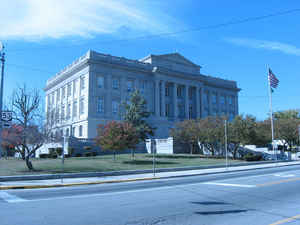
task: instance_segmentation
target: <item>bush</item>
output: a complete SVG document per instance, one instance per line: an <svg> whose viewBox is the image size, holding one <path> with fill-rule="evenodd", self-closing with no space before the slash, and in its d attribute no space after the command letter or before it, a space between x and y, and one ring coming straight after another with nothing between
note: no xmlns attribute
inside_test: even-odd
<svg viewBox="0 0 300 225"><path fill-rule="evenodd" d="M90 146L84 146L83 148L86 150L91 150L93 148Z"/></svg>
<svg viewBox="0 0 300 225"><path fill-rule="evenodd" d="M50 158L50 155L48 154L41 154L40 153L39 158Z"/></svg>
<svg viewBox="0 0 300 225"><path fill-rule="evenodd" d="M82 154L81 153L77 153L76 152L75 157L82 157Z"/></svg>
<svg viewBox="0 0 300 225"><path fill-rule="evenodd" d="M56 148L55 150L57 155L62 155L62 153L63 149L61 148Z"/></svg>
<svg viewBox="0 0 300 225"><path fill-rule="evenodd" d="M92 152L92 156L97 156L97 153L96 152Z"/></svg>
<svg viewBox="0 0 300 225"><path fill-rule="evenodd" d="M69 147L68 150L68 155L72 156L74 152L75 149L73 147Z"/></svg>
<svg viewBox="0 0 300 225"><path fill-rule="evenodd" d="M244 160L249 161L259 161L263 160L263 159L262 155L256 155L252 153L247 153L243 158Z"/></svg>
<svg viewBox="0 0 300 225"><path fill-rule="evenodd" d="M91 154L93 153L89 152L84 154L86 158L87 157L91 157L93 155Z"/></svg>

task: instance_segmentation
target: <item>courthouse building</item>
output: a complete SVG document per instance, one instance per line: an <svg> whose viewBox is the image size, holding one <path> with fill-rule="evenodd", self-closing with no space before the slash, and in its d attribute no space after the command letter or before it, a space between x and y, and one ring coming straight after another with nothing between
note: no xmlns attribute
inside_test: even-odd
<svg viewBox="0 0 300 225"><path fill-rule="evenodd" d="M139 60L135 60L98 53L92 50L88 52L48 80L45 88L46 96L46 108L47 124L51 127L53 135L72 135L79 138L94 138L97 134L96 129L99 124L104 124L108 121L122 119L122 110L121 103L128 101L131 92L138 88L147 101L147 107L151 114L148 120L151 125L157 128L155 136L159 138L169 137L169 129L173 127L176 122L188 119L203 118L207 116L227 115L231 119L238 114L238 95L239 89L236 82L205 75L200 72L201 67L187 59L178 53L159 55L151 55Z"/></svg>

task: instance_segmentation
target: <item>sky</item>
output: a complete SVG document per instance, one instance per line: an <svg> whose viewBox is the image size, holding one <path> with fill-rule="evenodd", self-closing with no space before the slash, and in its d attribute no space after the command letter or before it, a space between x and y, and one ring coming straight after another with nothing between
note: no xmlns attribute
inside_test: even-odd
<svg viewBox="0 0 300 225"><path fill-rule="evenodd" d="M102 53L134 59L139 59L149 54L164 54L177 52L202 67L200 73L236 81L241 90L239 94L239 113L244 114L250 114L255 116L260 120L266 119L269 111L267 72L269 66L280 82L278 87L273 94L273 110L300 109L299 93L300 73L300 2L296 0L270 0L266 1L256 0L249 1L237 0L229 0L225 1L215 0L206 1L202 0L75 0L13 0L0 3L0 40L4 44L6 56L4 88L5 99L8 99L14 89L24 84L30 88L38 88L44 97L43 89L48 79L91 49Z"/></svg>

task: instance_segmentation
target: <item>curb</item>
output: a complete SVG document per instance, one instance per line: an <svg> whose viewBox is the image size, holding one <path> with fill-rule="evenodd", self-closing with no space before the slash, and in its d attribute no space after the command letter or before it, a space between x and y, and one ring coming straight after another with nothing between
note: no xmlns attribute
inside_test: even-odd
<svg viewBox="0 0 300 225"><path fill-rule="evenodd" d="M259 168L251 168L245 169L231 170L227 170L215 172L210 172L198 174L187 174L162 177L154 177L138 178L119 180L98 181L85 182L81 182L64 184L60 184L30 185L24 185L0 186L0 190L24 189L39 189L46 188L65 187L87 185L115 183L121 183L128 182L141 181L152 180L165 179L176 178L192 176L206 175L213 174L231 173L235 172L248 171L262 169L274 168L272 167L261 167ZM286 164L284 165L278 165L275 167L282 167L298 165L300 164Z"/></svg>
<svg viewBox="0 0 300 225"><path fill-rule="evenodd" d="M39 180L59 179L66 178L81 178L96 177L115 176L130 175L145 174L149 174L153 173L153 169L147 169L145 170L127 170L121 171L99 172L92 172L74 173L52 174L29 175L5 176L0 176L0 182L18 181ZM226 168L225 165L211 165L207 166L192 166L188 167L166 168L162 168L156 169L156 173L165 172L171 172L184 171L204 169L222 168ZM241 163L231 164L230 167L246 166L255 165L261 165L272 164L276 162L270 161L262 161L264 162ZM285 162L293 162L291 161L279 161L276 163Z"/></svg>
<svg viewBox="0 0 300 225"><path fill-rule="evenodd" d="M131 182L138 181L149 180L160 179L160 177L154 177L150 178L139 178L119 180L102 181L84 182L73 183L63 184L62 182L62 184L36 185L24 185L6 186L0 186L0 190L22 189L40 189L45 188L64 187L74 186L87 185L99 184L112 183L116 183Z"/></svg>

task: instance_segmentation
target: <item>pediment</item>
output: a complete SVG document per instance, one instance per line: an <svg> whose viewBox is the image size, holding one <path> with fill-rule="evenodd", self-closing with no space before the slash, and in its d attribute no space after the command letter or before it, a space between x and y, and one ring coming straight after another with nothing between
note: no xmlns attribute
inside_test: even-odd
<svg viewBox="0 0 300 225"><path fill-rule="evenodd" d="M156 55L156 57L170 61L189 66L200 67L200 66L192 62L180 54L178 53L172 53L170 54Z"/></svg>

